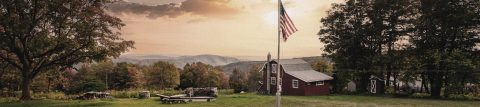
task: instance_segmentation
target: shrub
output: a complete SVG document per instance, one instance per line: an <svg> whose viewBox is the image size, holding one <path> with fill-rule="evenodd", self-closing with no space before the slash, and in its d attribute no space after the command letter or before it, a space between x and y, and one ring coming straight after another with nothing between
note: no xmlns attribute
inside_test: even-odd
<svg viewBox="0 0 480 107"><path fill-rule="evenodd" d="M451 99L460 100L480 100L480 97L476 97L470 94L465 95L463 94L452 94L447 98Z"/></svg>
<svg viewBox="0 0 480 107"><path fill-rule="evenodd" d="M39 93L35 93L33 94L34 98L45 99L61 100L65 100L70 98L68 97L62 92L41 92Z"/></svg>
<svg viewBox="0 0 480 107"><path fill-rule="evenodd" d="M416 98L425 98L430 97L430 94L426 93L415 93L411 95L411 97Z"/></svg>
<svg viewBox="0 0 480 107"><path fill-rule="evenodd" d="M0 103L4 103L17 102L19 101L18 98L14 97L1 97L0 99Z"/></svg>
<svg viewBox="0 0 480 107"><path fill-rule="evenodd" d="M247 91L248 89L248 78L246 73L238 70L239 69L234 69L232 74L229 79L229 84L230 88L234 89L235 94L236 93L239 93L243 91Z"/></svg>
<svg viewBox="0 0 480 107"><path fill-rule="evenodd" d="M138 98L139 91L134 90L118 91L112 90L114 91L109 91L110 95L115 98Z"/></svg>
<svg viewBox="0 0 480 107"><path fill-rule="evenodd" d="M90 79L85 79L87 80L83 80L79 82L80 83L74 85L69 91L68 89L68 93L79 93L93 91L102 91L106 90L106 87L104 83L99 81L100 80Z"/></svg>
<svg viewBox="0 0 480 107"><path fill-rule="evenodd" d="M185 93L181 90L165 89L167 90L161 90L157 93L163 95L171 96L172 95L183 94Z"/></svg>
<svg viewBox="0 0 480 107"><path fill-rule="evenodd" d="M220 89L218 93L222 95L227 95L234 94L234 90L232 89L221 89L221 91Z"/></svg>

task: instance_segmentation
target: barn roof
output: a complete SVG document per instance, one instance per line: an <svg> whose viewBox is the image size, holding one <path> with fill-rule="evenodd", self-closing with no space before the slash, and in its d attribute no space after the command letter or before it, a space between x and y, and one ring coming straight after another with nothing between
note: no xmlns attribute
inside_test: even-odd
<svg viewBox="0 0 480 107"><path fill-rule="evenodd" d="M285 72L288 74L302 80L302 81L309 82L322 81L327 80L331 80L334 78L332 77L331 77L323 73L313 70L307 70L305 71L291 71Z"/></svg>
<svg viewBox="0 0 480 107"><path fill-rule="evenodd" d="M305 61L301 59L282 59L281 58L280 63L285 71L286 73L303 81L307 82L311 82L327 80L331 80L334 78L323 73L313 70L310 64ZM274 60L275 62L277 61L275 60Z"/></svg>

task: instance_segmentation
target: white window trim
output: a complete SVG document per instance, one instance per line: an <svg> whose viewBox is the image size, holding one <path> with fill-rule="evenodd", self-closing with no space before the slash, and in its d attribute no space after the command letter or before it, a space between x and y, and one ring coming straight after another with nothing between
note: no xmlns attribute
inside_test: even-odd
<svg viewBox="0 0 480 107"><path fill-rule="evenodd" d="M282 79L277 80L279 81L279 85L282 85Z"/></svg>
<svg viewBox="0 0 480 107"><path fill-rule="evenodd" d="M376 93L376 81L375 80L371 80L371 90L370 88L371 93Z"/></svg>
<svg viewBox="0 0 480 107"><path fill-rule="evenodd" d="M273 85L276 85L276 77L271 77L270 80L271 78L271 82L269 82Z"/></svg>
<svg viewBox="0 0 480 107"><path fill-rule="evenodd" d="M324 81L317 81L316 84L316 86L319 86L324 85Z"/></svg>
<svg viewBox="0 0 480 107"><path fill-rule="evenodd" d="M298 88L299 87L299 83L298 80L293 79L292 82L292 88ZM295 83L296 83L296 84L295 85Z"/></svg>
<svg viewBox="0 0 480 107"><path fill-rule="evenodd" d="M276 73L277 69L278 64L277 66L277 64L272 64L271 70L272 68L272 73Z"/></svg>

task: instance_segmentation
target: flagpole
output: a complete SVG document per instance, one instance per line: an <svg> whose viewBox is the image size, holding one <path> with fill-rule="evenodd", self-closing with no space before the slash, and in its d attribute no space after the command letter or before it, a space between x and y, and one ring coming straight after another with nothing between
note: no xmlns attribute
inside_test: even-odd
<svg viewBox="0 0 480 107"><path fill-rule="evenodd" d="M280 32L281 34L280 29L280 16L281 12L280 8L281 4L280 5L281 1L282 0L278 0L278 4L277 8L278 12L277 17L278 18L277 23L277 28L278 26L277 31L278 35L277 46L277 68L276 68L278 72L277 73L277 84L276 101L276 107L281 107L281 96L280 98L281 92L281 86L280 84L281 80L280 76L281 72L280 67L281 66L280 61L280 37L281 39Z"/></svg>

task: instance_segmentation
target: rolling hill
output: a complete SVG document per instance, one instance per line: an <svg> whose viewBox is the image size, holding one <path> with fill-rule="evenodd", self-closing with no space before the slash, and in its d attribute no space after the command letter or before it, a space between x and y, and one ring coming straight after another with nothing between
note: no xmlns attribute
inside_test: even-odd
<svg viewBox="0 0 480 107"><path fill-rule="evenodd" d="M113 60L115 62L125 62L143 65L150 65L154 63L159 61L163 61L168 62L173 64L178 68L183 68L184 65L188 63L199 62L209 64L213 66L217 66L226 65L232 63L239 62L240 60L236 58L232 57L221 56L215 55L205 55L185 56L180 56L176 57L172 56L152 55L123 55L118 58Z"/></svg>
<svg viewBox="0 0 480 107"><path fill-rule="evenodd" d="M126 62L135 64L146 65L150 65L154 63L159 61L163 61L168 62L173 64L178 68L183 68L184 65L188 63L199 62L205 63L210 65L219 67L223 69L225 75L229 75L232 74L233 70L236 69L241 70L239 71L247 72L253 69L259 70L259 68L251 68L254 66L260 67L266 62L264 61L257 61L241 60L237 58L224 56L214 55L209 55L205 55L183 56L176 56L154 55L123 55L118 58L113 60L115 62ZM315 61L321 60L330 61L330 59L324 57L318 56L313 56L309 57L301 57L298 59L302 59L311 64L315 63Z"/></svg>

